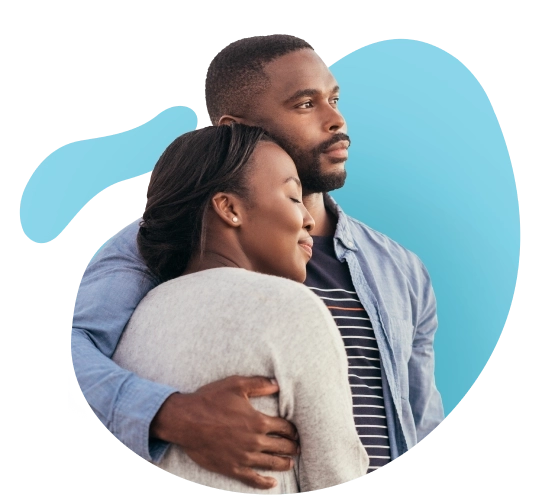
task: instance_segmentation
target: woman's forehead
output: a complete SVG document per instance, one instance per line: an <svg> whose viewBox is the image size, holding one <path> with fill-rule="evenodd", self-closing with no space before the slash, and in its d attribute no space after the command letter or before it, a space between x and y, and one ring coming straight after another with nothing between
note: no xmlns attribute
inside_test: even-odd
<svg viewBox="0 0 542 504"><path fill-rule="evenodd" d="M297 171L294 163L290 156L279 146L275 142L261 141L257 146L254 152L252 161L253 165L253 169L251 175L252 180L257 183L277 185L286 183L287 179L292 180L298 179Z"/></svg>

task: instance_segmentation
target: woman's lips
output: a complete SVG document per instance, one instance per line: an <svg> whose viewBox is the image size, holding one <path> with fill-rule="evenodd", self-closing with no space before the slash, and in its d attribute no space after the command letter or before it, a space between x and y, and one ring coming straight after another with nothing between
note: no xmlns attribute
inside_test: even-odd
<svg viewBox="0 0 542 504"><path fill-rule="evenodd" d="M312 251L313 241L311 237L310 237L300 240L299 239L298 245L306 252L309 257L309 260L312 256Z"/></svg>
<svg viewBox="0 0 542 504"><path fill-rule="evenodd" d="M299 245L308 255L310 259L312 256L312 249L310 246L303 244L299 244Z"/></svg>

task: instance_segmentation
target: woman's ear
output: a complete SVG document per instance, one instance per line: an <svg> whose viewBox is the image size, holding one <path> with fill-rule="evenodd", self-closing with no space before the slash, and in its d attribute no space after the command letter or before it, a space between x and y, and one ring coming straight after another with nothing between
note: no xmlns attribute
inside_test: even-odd
<svg viewBox="0 0 542 504"><path fill-rule="evenodd" d="M233 227L239 227L242 223L241 201L239 197L231 193L220 192L220 193L215 194L211 200L211 205L213 209L222 220L227 224Z"/></svg>

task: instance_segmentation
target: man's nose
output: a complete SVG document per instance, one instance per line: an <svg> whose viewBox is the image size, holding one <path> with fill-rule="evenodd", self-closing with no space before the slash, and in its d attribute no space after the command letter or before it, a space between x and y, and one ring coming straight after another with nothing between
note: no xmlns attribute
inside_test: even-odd
<svg viewBox="0 0 542 504"><path fill-rule="evenodd" d="M337 108L335 108L330 105L326 119L325 130L334 133L341 132L346 132L346 123L344 118Z"/></svg>

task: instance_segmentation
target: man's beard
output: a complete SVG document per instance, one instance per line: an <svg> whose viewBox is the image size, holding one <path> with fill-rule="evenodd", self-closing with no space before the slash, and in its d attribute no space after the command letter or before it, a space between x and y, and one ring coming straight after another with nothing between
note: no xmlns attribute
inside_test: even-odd
<svg viewBox="0 0 542 504"><path fill-rule="evenodd" d="M332 173L324 173L322 168L321 157L322 153L337 142L345 140L350 142L350 138L345 133L337 133L331 138L309 151L304 151L298 147L291 144L288 139L277 137L275 134L274 137L282 148L288 153L295 163L302 185L304 194L328 192L340 188L344 185L347 176L345 168L341 171ZM344 162L344 160L329 160L337 164Z"/></svg>

